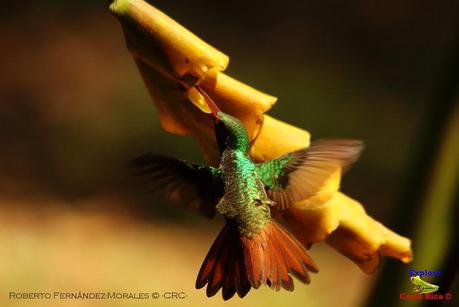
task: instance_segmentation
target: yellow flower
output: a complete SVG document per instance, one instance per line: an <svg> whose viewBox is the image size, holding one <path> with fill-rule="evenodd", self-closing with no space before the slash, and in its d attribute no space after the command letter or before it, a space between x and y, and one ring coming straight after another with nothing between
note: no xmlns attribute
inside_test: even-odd
<svg viewBox="0 0 459 307"><path fill-rule="evenodd" d="M379 265L380 255L396 258L407 264L412 259L410 244L410 240L397 234L367 215L364 209L360 203L337 190L328 201L324 202L309 200L305 200L293 206L283 216L293 232L304 245L310 246L314 243L324 240L335 249L353 261L366 273L373 273Z"/></svg>
<svg viewBox="0 0 459 307"><path fill-rule="evenodd" d="M213 128L213 120L203 96L194 86L198 85L214 100L221 110L239 118L247 129L252 145L250 154L253 160L258 162L275 158L288 152L309 146L310 134L306 131L273 118L264 114L276 103L277 98L259 91L223 73L229 62L228 57L193 34L163 13L142 0L115 0L110 6L110 10L121 23L129 50L134 58L158 111L162 127L169 132L181 135L191 135L195 140L210 164L219 164L219 155ZM324 184L316 194L293 205L283 212L272 212L276 217L284 219L294 234L306 247L323 240L352 260L366 273L371 273L378 267L380 255L396 258L406 263L411 260L410 240L393 232L367 215L361 204L340 192L341 169L338 169Z"/></svg>

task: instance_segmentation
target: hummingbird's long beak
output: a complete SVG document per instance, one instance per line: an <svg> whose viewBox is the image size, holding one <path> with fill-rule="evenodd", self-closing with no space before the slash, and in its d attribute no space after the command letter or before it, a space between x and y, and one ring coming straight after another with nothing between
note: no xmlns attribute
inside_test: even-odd
<svg viewBox="0 0 459 307"><path fill-rule="evenodd" d="M218 113L222 111L219 108L208 94L198 86L196 86L196 89L201 93L210 109L213 116L217 119L218 119Z"/></svg>

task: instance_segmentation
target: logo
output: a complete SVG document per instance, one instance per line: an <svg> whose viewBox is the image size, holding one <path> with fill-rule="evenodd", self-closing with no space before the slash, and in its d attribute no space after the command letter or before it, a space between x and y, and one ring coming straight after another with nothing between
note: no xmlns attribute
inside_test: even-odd
<svg viewBox="0 0 459 307"><path fill-rule="evenodd" d="M400 293L400 299L403 300L452 300L452 294L448 292L446 293L436 293L439 289L439 287L433 283L423 280L424 277L427 276L437 277L441 275L441 271L431 271L427 270L419 271L413 269L409 269L409 277L411 282L413 286L412 291L414 293L406 293L404 292Z"/></svg>
<svg viewBox="0 0 459 307"><path fill-rule="evenodd" d="M410 278L411 281L414 286L414 292L423 294L436 292L439 288L438 286L427 282L421 279L422 278L418 275L415 276Z"/></svg>
<svg viewBox="0 0 459 307"><path fill-rule="evenodd" d="M417 271L413 269L410 269L409 271L409 275L410 277L419 276L422 278L424 276L440 276L441 274L441 272L439 271L428 271L430 270Z"/></svg>

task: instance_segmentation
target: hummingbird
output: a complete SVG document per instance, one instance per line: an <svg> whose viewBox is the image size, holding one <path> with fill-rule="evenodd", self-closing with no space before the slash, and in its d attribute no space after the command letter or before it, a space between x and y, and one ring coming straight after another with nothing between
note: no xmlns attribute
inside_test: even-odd
<svg viewBox="0 0 459 307"><path fill-rule="evenodd" d="M272 215L288 208L294 203L314 195L328 178L339 169L346 170L357 160L363 147L362 141L346 139L325 139L312 142L309 147L288 153L273 160L256 163L249 156L250 142L244 125L236 118L221 111L211 98L201 89L197 87L204 97L215 120L215 134L221 158L218 167L200 165L158 154L145 154L131 161L137 175L144 177L145 181L169 200L189 204L206 217L211 218L218 214L224 217L225 225L216 238L202 264L196 280L196 288L200 289L207 285L206 292L208 297L214 296L221 288L223 300L228 300L236 294L242 298L253 288L257 289L264 284L277 292L282 288L292 292L294 287L292 275L305 284L310 284L309 272L318 273L318 267L308 254L305 247L283 226Z"/></svg>

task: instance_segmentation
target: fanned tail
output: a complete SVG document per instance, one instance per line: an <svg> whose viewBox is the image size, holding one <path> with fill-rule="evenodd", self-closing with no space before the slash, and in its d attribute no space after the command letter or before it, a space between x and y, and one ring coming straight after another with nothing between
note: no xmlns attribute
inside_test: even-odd
<svg viewBox="0 0 459 307"><path fill-rule="evenodd" d="M217 237L210 249L202 265L196 281L196 289L202 288L207 284L206 293L208 297L214 296L221 288L224 301L228 300L236 294L242 298L250 291L251 287L256 289L264 284L277 291L283 288L291 292L294 287L291 275L295 276L301 281L307 284L311 281L308 272L318 272L317 266L308 255L305 248L283 227L274 220L272 220L266 224L261 233L252 237L241 236L236 225L226 224Z"/></svg>

